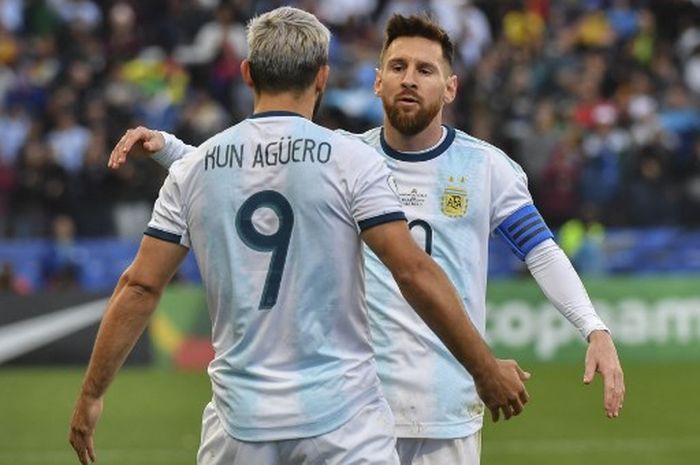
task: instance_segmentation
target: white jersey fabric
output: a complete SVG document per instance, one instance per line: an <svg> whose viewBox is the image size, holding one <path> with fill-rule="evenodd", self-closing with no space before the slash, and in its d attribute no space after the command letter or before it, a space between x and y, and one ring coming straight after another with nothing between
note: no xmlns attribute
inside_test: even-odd
<svg viewBox="0 0 700 465"><path fill-rule="evenodd" d="M364 406L348 421L338 428L322 435L291 440L258 442L240 441L233 438L222 428L221 422L212 403L206 406L203 417L200 446L197 456L197 465L401 465L394 433L394 419L389 406L383 397ZM471 462L443 462L435 464L446 465L453 463L463 465L472 465Z"/></svg>
<svg viewBox="0 0 700 465"><path fill-rule="evenodd" d="M215 356L208 369L212 381L216 411L227 433L242 441L269 441L316 436L340 427L366 405L381 397L368 327L360 230L376 225L405 218L385 161L371 148L357 140L323 128L300 116L285 112L259 113L209 139L191 154L174 163L160 193L146 234L191 247L203 276L213 328L212 337Z"/></svg>
<svg viewBox="0 0 700 465"><path fill-rule="evenodd" d="M380 150L397 180L399 193L414 237L448 274L463 300L472 322L483 336L485 332L485 303L489 236L508 216L523 206L532 203L524 172L500 150L463 132L445 127L446 134L440 144L429 151L416 154L405 154L392 150L384 140L381 128L375 128L361 135L361 139ZM373 343L383 388L396 419L397 436L407 438L454 438L470 436L481 428L484 408L471 377L421 319L410 310L385 266L367 248L366 253L367 292Z"/></svg>
<svg viewBox="0 0 700 465"><path fill-rule="evenodd" d="M338 130L342 134L357 137L383 154L391 170L414 237L446 272L461 295L470 318L481 334L485 334L486 292L489 236L496 231L514 247L514 252L523 260L526 251L551 242L551 234L533 206L525 172L498 148L445 125L442 139L433 149L419 153L402 153L391 149L383 138L381 127L357 135ZM484 407L477 395L472 378L404 300L389 272L366 246L366 286L372 335L382 387L396 419L398 438L426 438L443 439L464 438L478 432L482 425ZM568 277L580 285L567 288L566 294L553 303L586 336L594 329L607 329L595 312L574 270ZM153 158L166 167L186 154L188 147L172 135L163 132L167 146Z"/></svg>

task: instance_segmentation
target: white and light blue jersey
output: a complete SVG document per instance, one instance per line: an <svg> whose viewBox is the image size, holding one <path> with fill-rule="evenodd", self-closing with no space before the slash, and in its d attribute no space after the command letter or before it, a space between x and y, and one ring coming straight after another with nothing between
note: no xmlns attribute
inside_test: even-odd
<svg viewBox="0 0 700 465"><path fill-rule="evenodd" d="M375 150L358 140L327 130L292 112L259 113L208 140L189 155L174 163L159 195L147 234L192 248L203 277L211 320L215 357L208 368L214 391L214 404L227 432L239 440L267 441L316 436L338 428L363 407L381 396L368 327L360 231L378 224L405 218L385 161Z"/></svg>
<svg viewBox="0 0 700 465"><path fill-rule="evenodd" d="M447 273L461 296L472 321L481 334L485 334L485 301L487 277L489 236L506 220L532 204L525 175L521 168L495 147L452 128L444 127L442 140L437 146L425 152L406 154L391 149L383 138L382 128L375 128L359 136L363 141L376 148L384 155L397 183L399 193L413 236ZM420 438L455 438L468 436L481 429L484 409L471 377L436 336L404 300L389 271L369 249L365 247L367 296L370 313L370 324L382 387L395 415L398 436ZM538 229L529 222L518 228L519 242ZM548 231L531 237L523 246L527 248L551 235Z"/></svg>
<svg viewBox="0 0 700 465"><path fill-rule="evenodd" d="M342 134L357 137L383 154L392 172L413 236L447 273L461 296L472 321L481 334L485 334L486 293L489 237L494 231L505 239L521 259L538 244L551 237L551 233L532 204L525 174L519 166L498 149L461 131L445 127L440 144L426 152L407 154L392 150L383 138L381 127L357 135L338 130ZM396 432L399 437L418 438L456 438L468 436L482 428L484 407L477 394L471 377L403 298L389 271L368 248L365 248L367 302L369 307L371 334L383 390L396 419ZM166 133L166 149L155 159L165 166L184 155L186 145Z"/></svg>

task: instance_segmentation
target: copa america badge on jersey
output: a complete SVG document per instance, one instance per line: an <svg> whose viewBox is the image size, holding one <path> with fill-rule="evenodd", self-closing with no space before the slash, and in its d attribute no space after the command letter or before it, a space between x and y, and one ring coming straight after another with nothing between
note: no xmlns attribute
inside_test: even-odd
<svg viewBox="0 0 700 465"><path fill-rule="evenodd" d="M466 213L468 205L468 201L466 189L464 188L465 180L463 176L457 182L454 177L450 177L449 182L450 184L444 189L442 197L441 208L442 213L449 217L463 217Z"/></svg>
<svg viewBox="0 0 700 465"><path fill-rule="evenodd" d="M397 183L393 175L390 174L387 179L388 184L390 188L395 194L398 197L400 197L399 188Z"/></svg>

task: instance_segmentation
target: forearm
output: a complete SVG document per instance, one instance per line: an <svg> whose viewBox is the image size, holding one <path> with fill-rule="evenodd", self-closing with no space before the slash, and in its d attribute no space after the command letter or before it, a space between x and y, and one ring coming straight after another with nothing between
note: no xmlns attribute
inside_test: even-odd
<svg viewBox="0 0 700 465"><path fill-rule="evenodd" d="M431 260L426 257L403 276L394 276L404 297L426 323L436 334L460 363L477 379L491 372L496 361L492 353L465 311L462 302L455 289L442 269Z"/></svg>
<svg viewBox="0 0 700 465"><path fill-rule="evenodd" d="M160 294L151 290L129 283L127 278L123 277L114 293L100 326L91 358L81 391L81 395L93 398L98 398L103 396L112 380L144 330L160 298Z"/></svg>
<svg viewBox="0 0 700 465"><path fill-rule="evenodd" d="M167 169L176 161L184 157L189 152L196 150L196 147L188 145L173 135L167 132L159 131L165 140L165 145L162 150L152 155L152 159L162 166Z"/></svg>
<svg viewBox="0 0 700 465"><path fill-rule="evenodd" d="M595 330L609 331L607 327L597 314L579 276L564 253L554 241L548 240L535 247L525 258L526 263L530 271L545 295L558 311L577 328L585 339Z"/></svg>

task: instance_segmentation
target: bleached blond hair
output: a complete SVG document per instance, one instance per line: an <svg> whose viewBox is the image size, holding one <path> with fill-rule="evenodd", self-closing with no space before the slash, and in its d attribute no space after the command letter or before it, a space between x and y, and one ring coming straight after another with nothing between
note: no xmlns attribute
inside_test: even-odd
<svg viewBox="0 0 700 465"><path fill-rule="evenodd" d="M320 68L328 62L328 53L331 33L312 13L291 7L281 7L253 18L248 24L247 37L251 75L256 91L274 92L299 91L306 89L312 84Z"/></svg>

